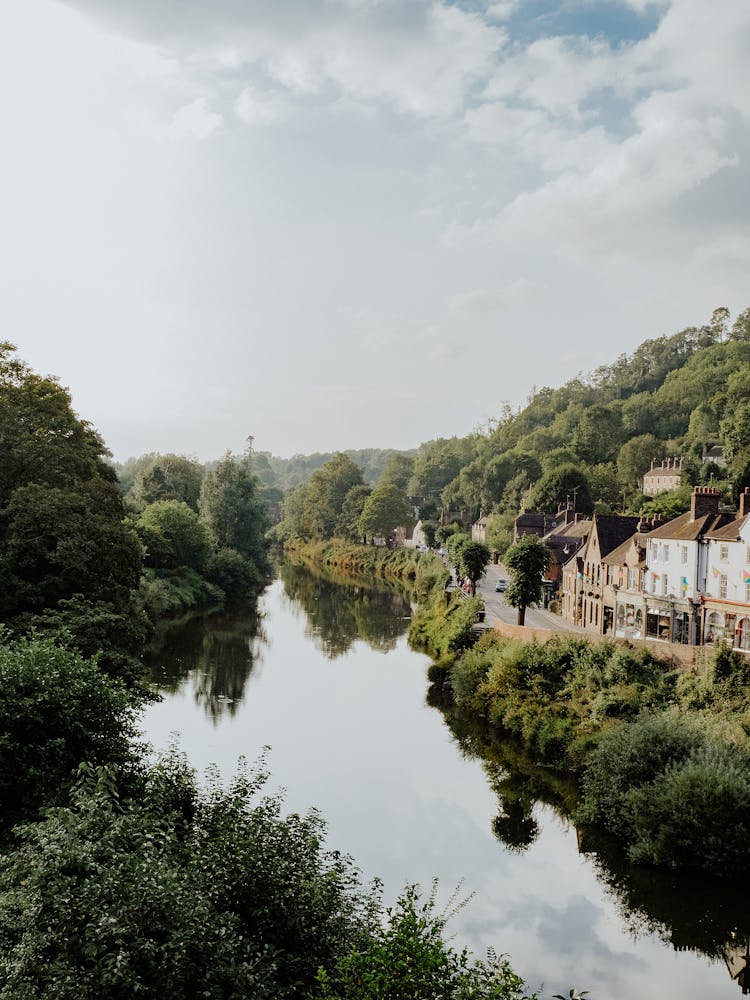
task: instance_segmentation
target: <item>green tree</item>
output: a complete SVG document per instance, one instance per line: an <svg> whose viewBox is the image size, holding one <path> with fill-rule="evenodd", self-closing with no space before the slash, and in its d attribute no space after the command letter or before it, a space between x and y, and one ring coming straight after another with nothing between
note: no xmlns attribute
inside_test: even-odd
<svg viewBox="0 0 750 1000"><path fill-rule="evenodd" d="M308 537L331 538L335 532L337 520L341 513L345 498L353 487L364 485L363 475L359 466L343 453L338 453L311 477L306 495L307 509L305 520Z"/></svg>
<svg viewBox="0 0 750 1000"><path fill-rule="evenodd" d="M133 487L133 495L137 502L145 506L160 500L181 500L197 512L204 469L196 460L173 454L154 456L150 463L138 472Z"/></svg>
<svg viewBox="0 0 750 1000"><path fill-rule="evenodd" d="M414 456L398 453L394 453L386 462L383 468L378 484L392 483L405 492L414 469Z"/></svg>
<svg viewBox="0 0 750 1000"><path fill-rule="evenodd" d="M359 522L360 532L363 537L388 536L396 527L405 527L414 523L414 517L413 510L402 490L393 484L387 483L376 488L365 501Z"/></svg>
<svg viewBox="0 0 750 1000"><path fill-rule="evenodd" d="M626 488L636 489L641 482L645 473L650 469L652 461L656 459L660 461L665 457L666 451L664 444L652 434L643 434L630 439L622 445L617 456L617 469L620 480Z"/></svg>
<svg viewBox="0 0 750 1000"><path fill-rule="evenodd" d="M38 376L15 355L13 345L0 342L0 571L0 617L7 622L55 607L60 601L79 595L85 600L110 604L116 612L128 606L132 589L137 586L141 564L141 546L124 521L124 508L114 469L106 460L107 451L99 435L73 412L70 396L54 379Z"/></svg>
<svg viewBox="0 0 750 1000"><path fill-rule="evenodd" d="M258 495L257 481L252 472L249 454L236 460L229 451L212 472L207 473L203 480L199 502L200 515L208 528L212 541L217 549L234 549L251 561L261 574L267 571L267 543L265 536L268 526L266 511Z"/></svg>
<svg viewBox="0 0 750 1000"><path fill-rule="evenodd" d="M462 577L470 581L472 596L476 591L476 583L483 575L491 557L489 548L484 543L468 539L458 550L459 568Z"/></svg>
<svg viewBox="0 0 750 1000"><path fill-rule="evenodd" d="M136 529L146 548L146 564L158 569L175 569L183 566L200 571L204 569L211 550L208 528L200 518L186 503L176 500L164 500L153 503L146 508L136 523Z"/></svg>
<svg viewBox="0 0 750 1000"><path fill-rule="evenodd" d="M510 572L510 578L505 594L506 603L518 610L517 624L524 625L526 608L541 603L543 591L542 583L549 565L550 551L542 539L534 535L527 535L522 538L505 553L505 564Z"/></svg>
<svg viewBox="0 0 750 1000"><path fill-rule="evenodd" d="M337 535L353 541L359 541L363 537L360 528L360 522L365 504L372 491L368 485L362 484L351 488L346 495L341 508L341 512L336 522L335 530Z"/></svg>
<svg viewBox="0 0 750 1000"><path fill-rule="evenodd" d="M544 474L535 485L526 501L526 508L555 514L560 507L564 506L570 501L575 503L575 509L583 513L591 513L593 504L588 481L583 471L574 465L563 465Z"/></svg>

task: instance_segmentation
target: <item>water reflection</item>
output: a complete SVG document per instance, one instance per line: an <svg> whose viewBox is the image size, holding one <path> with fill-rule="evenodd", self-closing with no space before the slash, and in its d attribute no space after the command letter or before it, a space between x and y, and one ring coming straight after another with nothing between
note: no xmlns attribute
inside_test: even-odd
<svg viewBox="0 0 750 1000"><path fill-rule="evenodd" d="M594 863L598 876L615 903L619 916L634 938L654 934L676 951L690 951L716 962L722 962L744 996L750 994L750 918L747 880L720 879L699 873L671 871L627 864L623 859L621 846L608 836L589 828L578 828L578 849ZM481 759L490 786L498 796L499 812L492 822L492 831L505 848L519 854L535 841L540 831L534 810L538 802L551 806L563 819L570 820L577 794L575 785L564 777L534 764L516 742L502 738L477 720L462 717L439 688L433 686L428 693L428 702L442 712L464 756Z"/></svg>
<svg viewBox="0 0 750 1000"><path fill-rule="evenodd" d="M194 700L217 726L224 715L233 717L241 706L246 684L251 673L261 661L263 647L267 642L256 603L250 603L240 612L194 617L159 632L151 645L146 660L152 680L162 691L177 692L190 677Z"/></svg>
<svg viewBox="0 0 750 1000"><path fill-rule="evenodd" d="M384 652L393 651L399 638L407 632L412 607L407 599L394 591L375 590L370 586L351 584L351 578L338 577L333 573L314 572L306 565L294 564L287 561L280 566L280 576L289 602L301 606L308 619L306 634L326 657L333 660L347 653L356 640L364 640L371 648Z"/></svg>

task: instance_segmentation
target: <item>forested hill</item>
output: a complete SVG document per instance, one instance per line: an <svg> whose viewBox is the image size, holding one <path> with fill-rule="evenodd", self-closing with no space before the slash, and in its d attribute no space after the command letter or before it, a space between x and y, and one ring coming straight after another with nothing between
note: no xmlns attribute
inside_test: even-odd
<svg viewBox="0 0 750 1000"><path fill-rule="evenodd" d="M638 486L652 459L683 455L687 482L722 473L700 461L706 447L722 442L730 464L729 475L735 489L747 479L750 468L750 309L746 309L733 320L724 308L716 310L708 324L644 342L632 355L623 355L587 376L575 378L559 388L538 388L520 412L507 411L483 433L433 442L420 448L408 486L410 495L443 508L475 516L482 511L507 520L521 509L552 510L574 492L579 511L636 509L644 502Z"/></svg>

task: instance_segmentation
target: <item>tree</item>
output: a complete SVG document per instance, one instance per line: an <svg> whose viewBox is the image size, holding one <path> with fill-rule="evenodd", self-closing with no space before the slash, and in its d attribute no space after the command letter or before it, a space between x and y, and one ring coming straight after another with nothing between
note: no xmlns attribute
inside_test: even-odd
<svg viewBox="0 0 750 1000"><path fill-rule="evenodd" d="M137 474L132 492L134 497L139 503L146 505L162 500L181 500L197 512L204 470L200 463L192 459L173 454L154 456L150 463Z"/></svg>
<svg viewBox="0 0 750 1000"><path fill-rule="evenodd" d="M574 465L563 465L544 474L533 488L526 501L526 508L555 514L559 508L566 505L569 501L574 502L575 509L583 513L591 513L593 506L588 481L583 471Z"/></svg>
<svg viewBox="0 0 750 1000"><path fill-rule="evenodd" d="M630 438L620 449L617 456L617 469L620 480L625 487L633 489L638 487L645 473L650 469L652 461L664 458L666 451L664 444L651 433Z"/></svg>
<svg viewBox="0 0 750 1000"><path fill-rule="evenodd" d="M54 379L41 377L15 356L12 344L0 343L0 570L0 616L6 621L55 607L59 601L79 595L85 600L109 603L116 612L127 607L133 588L137 586L141 565L141 547L124 520L124 505L113 467L105 459L107 451L98 433L73 412L70 396Z"/></svg>
<svg viewBox="0 0 750 1000"><path fill-rule="evenodd" d="M524 625L526 608L541 603L543 591L542 583L548 568L550 556L549 549L542 539L534 535L526 535L508 550L505 556L505 564L510 572L510 579L505 594L506 603L518 609L517 625Z"/></svg>
<svg viewBox="0 0 750 1000"><path fill-rule="evenodd" d="M366 501L373 491L366 483L352 487L345 496L335 529L336 534L353 541L359 541L363 537L360 528L360 521Z"/></svg>
<svg viewBox="0 0 750 1000"><path fill-rule="evenodd" d="M361 536L388 536L395 528L410 525L414 522L413 510L402 490L393 484L387 483L376 488L365 501L359 523Z"/></svg>
<svg viewBox="0 0 750 1000"><path fill-rule="evenodd" d="M338 453L311 477L307 490L308 511L305 519L309 537L319 537L328 538L333 536L346 496L353 487L364 485L363 475L359 466L343 453Z"/></svg>
<svg viewBox="0 0 750 1000"><path fill-rule="evenodd" d="M470 581L472 596L476 591L476 583L482 576L491 557L489 548L484 543L468 539L458 550L459 569L461 576Z"/></svg>
<svg viewBox="0 0 750 1000"><path fill-rule="evenodd" d="M200 572L204 569L211 550L211 544L207 526L186 503L176 500L164 500L153 503L146 508L136 523L136 529L146 548L146 564L158 569L174 569L185 566Z"/></svg>
<svg viewBox="0 0 750 1000"><path fill-rule="evenodd" d="M406 491L407 485L413 473L414 465L414 457L406 454L394 453L386 462L383 468L378 484L392 483L404 491Z"/></svg>
<svg viewBox="0 0 750 1000"><path fill-rule="evenodd" d="M234 549L250 560L261 574L267 570L267 543L265 537L268 525L265 508L258 495L257 481L252 472L249 455L236 459L228 452L215 468L204 477L199 500L200 515L208 528L212 541L217 549L227 548Z"/></svg>

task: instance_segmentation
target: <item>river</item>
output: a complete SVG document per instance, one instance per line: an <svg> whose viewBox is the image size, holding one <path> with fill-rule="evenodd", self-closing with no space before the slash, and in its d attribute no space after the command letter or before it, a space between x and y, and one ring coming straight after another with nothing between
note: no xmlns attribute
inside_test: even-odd
<svg viewBox="0 0 750 1000"><path fill-rule="evenodd" d="M428 892L434 877L439 879L438 901L446 902L455 888L470 901L449 921L454 943L482 954L488 947L510 955L514 968L545 996L574 987L590 990L590 1000L720 1000L742 994L721 955L739 963L750 931L743 887L618 866L601 853L581 853L578 831L549 804L564 793L500 745L494 747L427 703L427 657L410 649L406 639L411 607L402 596L324 580L301 568L286 564L253 611L195 619L166 633L151 655L152 673L164 697L143 714L143 733L157 751L176 741L199 773L213 765L229 778L243 757L252 763L268 746L269 790L283 789L290 812L318 808L328 823L328 846L353 855L366 880L379 875L389 902L406 882L419 882Z"/></svg>

